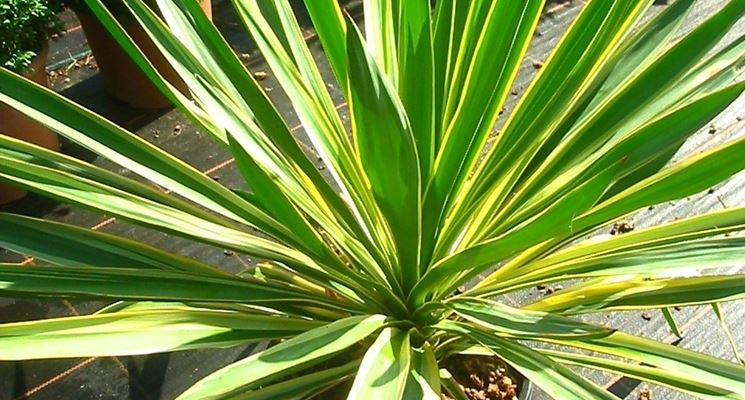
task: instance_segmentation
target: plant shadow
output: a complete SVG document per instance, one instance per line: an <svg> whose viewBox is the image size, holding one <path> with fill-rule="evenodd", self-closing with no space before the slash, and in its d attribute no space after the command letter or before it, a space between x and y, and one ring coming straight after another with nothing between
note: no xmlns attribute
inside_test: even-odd
<svg viewBox="0 0 745 400"><path fill-rule="evenodd" d="M149 400L161 398L166 375L171 358L170 353L163 353L145 356L139 367L133 358L127 358L126 365L130 390L129 400Z"/></svg>

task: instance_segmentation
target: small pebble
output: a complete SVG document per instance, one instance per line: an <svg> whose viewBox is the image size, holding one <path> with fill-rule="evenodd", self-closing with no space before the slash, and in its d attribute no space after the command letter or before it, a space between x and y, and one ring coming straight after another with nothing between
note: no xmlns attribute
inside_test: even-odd
<svg viewBox="0 0 745 400"><path fill-rule="evenodd" d="M613 224L610 233L612 235L619 235L627 233L633 231L635 228L633 222L627 220L623 220Z"/></svg>

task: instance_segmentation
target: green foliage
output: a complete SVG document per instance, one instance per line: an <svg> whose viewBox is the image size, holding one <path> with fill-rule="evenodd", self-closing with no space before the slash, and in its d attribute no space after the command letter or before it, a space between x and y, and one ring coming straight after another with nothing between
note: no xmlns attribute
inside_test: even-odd
<svg viewBox="0 0 745 400"><path fill-rule="evenodd" d="M344 123L287 0L233 0L234 7L286 95L318 155L305 153L286 121L195 1L158 0L158 15L142 0L123 0L190 89L191 100L165 81L132 43L101 0L85 2L156 85L203 132L230 151L249 191L232 191L178 159L90 111L6 71L0 72L0 100L153 184L118 175L84 162L0 135L0 178L53 198L206 245L253 256L263 261L238 275L130 239L38 219L0 214L0 246L45 262L37 266L0 265L0 296L107 300L113 303L96 314L0 325L0 360L126 355L232 346L263 340L280 340L279 344L215 372L188 389L180 398L307 399L347 381L351 398L438 399L443 390L461 400L464 396L441 361L454 354L496 354L556 399L614 399L613 394L569 368L576 365L663 385L702 399L745 399L745 366L581 321L578 314L713 304L722 321L720 303L745 299L745 274L721 274L719 267L745 262L745 239L732 233L745 230L745 206L693 216L601 240L587 235L639 210L701 192L745 169L745 138L737 138L690 157L670 162L682 144L742 95L745 36L716 47L745 14L745 1L732 0L684 36L678 30L697 0L678 0L642 26L638 23L653 0L588 1L494 138L492 131L513 86L545 3L541 0L364 1L364 30L344 15L336 0L304 1L349 110L350 124ZM504 305L499 296L558 281L567 288L530 304ZM332 178L317 171L317 156Z"/></svg>
<svg viewBox="0 0 745 400"><path fill-rule="evenodd" d="M63 25L57 15L63 8L61 0L0 0L0 63L4 67L17 72L24 71L29 65L46 40L62 31Z"/></svg>

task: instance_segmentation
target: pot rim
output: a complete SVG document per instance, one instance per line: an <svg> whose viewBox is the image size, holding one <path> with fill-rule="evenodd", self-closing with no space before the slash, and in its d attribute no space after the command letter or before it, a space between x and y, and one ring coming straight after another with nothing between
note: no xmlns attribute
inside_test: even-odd
<svg viewBox="0 0 745 400"><path fill-rule="evenodd" d="M531 381L525 377L521 375L522 379L523 377L521 389L518 396L519 400L528 400L532 398L533 394L533 385Z"/></svg>

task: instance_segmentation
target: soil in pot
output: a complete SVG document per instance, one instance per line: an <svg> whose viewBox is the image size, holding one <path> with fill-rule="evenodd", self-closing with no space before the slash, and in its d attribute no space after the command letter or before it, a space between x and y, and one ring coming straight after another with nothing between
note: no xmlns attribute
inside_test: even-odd
<svg viewBox="0 0 745 400"><path fill-rule="evenodd" d="M93 14L85 5L79 5L74 8L88 41L89 46L96 61L107 93L135 108L152 109L171 107L171 103L150 81L147 77L131 59ZM177 88L184 94L188 94L187 86L158 50L156 46L132 16L122 16L119 21L130 36L164 78ZM201 5L208 18L212 18L211 0L202 0Z"/></svg>
<svg viewBox="0 0 745 400"><path fill-rule="evenodd" d="M445 366L459 384L468 398L472 400L528 400L527 391L523 390L525 385L524 379L513 369L496 357L469 355L449 357L445 362ZM450 396L443 395L443 400L453 400Z"/></svg>
<svg viewBox="0 0 745 400"><path fill-rule="evenodd" d="M4 104L0 104L0 132L6 135L26 141L55 151L59 151L59 141L57 135L47 128ZM47 41L45 41L42 49L37 52L37 56L33 61L29 69L24 75L29 79L43 86L48 87L46 71L45 67L49 49ZM22 198L26 195L25 191L11 186L0 184L0 205L8 203Z"/></svg>

